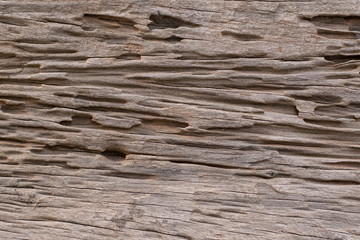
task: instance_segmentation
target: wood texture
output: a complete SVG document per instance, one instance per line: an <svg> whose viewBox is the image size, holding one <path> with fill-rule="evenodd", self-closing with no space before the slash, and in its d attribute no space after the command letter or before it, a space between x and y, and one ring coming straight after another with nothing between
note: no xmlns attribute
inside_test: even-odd
<svg viewBox="0 0 360 240"><path fill-rule="evenodd" d="M318 239L345 240L360 239L360 119L359 42L360 34L360 6L358 0L283 0L244 1L208 0L120 0L66 0L60 1L0 0L0 239L172 239L203 240L220 239Z"/></svg>

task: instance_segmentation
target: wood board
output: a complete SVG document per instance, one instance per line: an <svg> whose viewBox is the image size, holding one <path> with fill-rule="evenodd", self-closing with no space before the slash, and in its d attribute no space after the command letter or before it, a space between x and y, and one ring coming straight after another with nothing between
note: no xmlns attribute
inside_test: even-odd
<svg viewBox="0 0 360 240"><path fill-rule="evenodd" d="M358 1L310 0L259 1L187 0L56 1L1 0L0 8L0 239L7 239L222 239L360 239L360 144L360 89L359 68L360 6Z"/></svg>

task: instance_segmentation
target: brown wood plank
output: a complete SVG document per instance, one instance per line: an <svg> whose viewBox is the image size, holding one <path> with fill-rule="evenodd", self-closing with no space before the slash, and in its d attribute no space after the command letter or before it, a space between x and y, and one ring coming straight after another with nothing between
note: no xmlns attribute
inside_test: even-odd
<svg viewBox="0 0 360 240"><path fill-rule="evenodd" d="M44 0L0 0L0 239L204 239L314 239L351 240L360 239L360 82L359 73L360 47L360 5L356 0L283 0L244 1L210 0L145 1L125 0L118 1Z"/></svg>

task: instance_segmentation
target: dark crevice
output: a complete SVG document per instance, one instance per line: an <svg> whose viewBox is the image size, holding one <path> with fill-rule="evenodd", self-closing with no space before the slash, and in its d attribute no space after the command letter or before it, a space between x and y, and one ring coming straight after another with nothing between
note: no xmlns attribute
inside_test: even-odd
<svg viewBox="0 0 360 240"><path fill-rule="evenodd" d="M4 105L1 107L1 111L5 112L3 113L16 114L22 114L26 112L26 107L24 105L20 104L18 105Z"/></svg>
<svg viewBox="0 0 360 240"><path fill-rule="evenodd" d="M15 58L16 56L17 55L13 53L1 52L0 53L0 59L4 59Z"/></svg>
<svg viewBox="0 0 360 240"><path fill-rule="evenodd" d="M333 15L327 14L329 15L320 15L312 17L302 17L303 20L306 20L311 22L315 25L321 27L325 26L338 25L343 25L347 26L350 31L360 31L360 16L352 15Z"/></svg>
<svg viewBox="0 0 360 240"><path fill-rule="evenodd" d="M33 97L25 95L19 96L11 96L10 94L7 96L3 94L2 93L1 99L5 99L15 101L23 102L25 101L38 100L38 98Z"/></svg>
<svg viewBox="0 0 360 240"><path fill-rule="evenodd" d="M171 36L171 37L163 39L163 41L170 42L175 42L173 43L177 42L181 42L179 41L183 40L183 38L176 36Z"/></svg>
<svg viewBox="0 0 360 240"><path fill-rule="evenodd" d="M241 89L257 91L282 91L283 89L288 90L304 90L305 88L306 87L296 86L288 86L272 84L271 85L261 84L256 84L254 80L254 83L249 83L245 85L246 84L243 85L242 83L232 84L225 84L219 83L220 85L221 86L225 88L237 89ZM263 79L258 79L254 77L252 79L261 81ZM239 78L237 79L241 79L243 78Z"/></svg>
<svg viewBox="0 0 360 240"><path fill-rule="evenodd" d="M360 185L360 183L356 181L352 180L338 179L340 180L335 179L333 180L329 179L329 180L324 179L308 178L302 178L306 181L307 181L315 183L331 185Z"/></svg>
<svg viewBox="0 0 360 240"><path fill-rule="evenodd" d="M55 96L64 97L74 97L77 95L74 93L60 92L55 92L54 94Z"/></svg>
<svg viewBox="0 0 360 240"><path fill-rule="evenodd" d="M359 39L360 37L359 30L360 32L360 17L355 15L334 15L329 14L325 15L321 15L312 17L302 17L303 20L307 20L313 24L318 28L317 31L318 35L331 39L349 40L354 39ZM330 46L336 51L338 47Z"/></svg>
<svg viewBox="0 0 360 240"><path fill-rule="evenodd" d="M134 28L135 22L131 19L127 18L118 16L114 16L98 14L84 14L83 19L85 23L85 25L81 27L86 31L91 31L96 29L97 28L102 28L106 27L111 28L119 28L119 27L132 30L135 30L135 26Z"/></svg>
<svg viewBox="0 0 360 240"><path fill-rule="evenodd" d="M103 156L108 159L113 160L119 161L120 160L125 160L127 154L122 151L113 149L109 149L104 151L100 154Z"/></svg>
<svg viewBox="0 0 360 240"><path fill-rule="evenodd" d="M333 62L337 64L338 63L342 63L354 60L355 61L356 61L360 60L360 55L326 55L328 56L324 56L324 58L325 60Z"/></svg>
<svg viewBox="0 0 360 240"><path fill-rule="evenodd" d="M151 179L155 178L155 175L139 173L129 172L125 172L113 170L105 173L102 175L113 177L123 178L132 179Z"/></svg>
<svg viewBox="0 0 360 240"><path fill-rule="evenodd" d="M14 42L19 43L37 44L50 44L57 43L60 42L54 39L45 39L45 40L37 38L30 38L30 36L26 36L25 38L25 36L19 39L13 40Z"/></svg>
<svg viewBox="0 0 360 240"><path fill-rule="evenodd" d="M219 70L213 66L192 66L184 67L186 66L168 65L169 66L163 65L137 65L133 64L135 65L119 66L105 65L89 67L70 67L72 68L59 66L53 67L43 67L42 72L49 72L54 71L72 73L80 73L84 74L86 73L94 75L99 74L99 71L102 71L102 75L107 74L115 74L116 72L121 73L125 70L128 73L134 73L132 72L138 73L142 71L151 72L160 72L158 71L174 73L183 72L200 71ZM228 56L233 56L232 54ZM240 57L240 55L236 57ZM209 57L210 59L213 57Z"/></svg>
<svg viewBox="0 0 360 240"><path fill-rule="evenodd" d="M246 125L238 127L221 127L223 126L217 127L204 127L206 130L213 131L230 132L238 131L242 129L243 128L250 127Z"/></svg>
<svg viewBox="0 0 360 240"><path fill-rule="evenodd" d="M155 36L146 35L144 36L143 37L144 40L157 41L162 41L172 43L176 43L181 41L185 38L178 37L180 36L172 35L171 36L166 38L162 38Z"/></svg>
<svg viewBox="0 0 360 240"><path fill-rule="evenodd" d="M54 78L48 78L43 81L41 81L41 84L57 86L65 86L72 85L72 82L69 80L65 78L58 78L52 77Z"/></svg>
<svg viewBox="0 0 360 240"><path fill-rule="evenodd" d="M127 54L123 54L119 56L115 56L116 59L129 60L141 60L141 55L136 53L125 53Z"/></svg>
<svg viewBox="0 0 360 240"><path fill-rule="evenodd" d="M78 95L74 98L88 101L101 102L118 103L124 104L128 102L127 101L123 99L116 98L112 97L114 98L107 97L109 98L104 97L90 96L82 95Z"/></svg>
<svg viewBox="0 0 360 240"><path fill-rule="evenodd" d="M148 24L148 26L150 30L157 29L176 28L183 27L198 27L199 25L194 23L183 20L179 18L167 15L163 15L159 13L157 14L152 14L150 17L150 21L151 19L152 23Z"/></svg>
<svg viewBox="0 0 360 240"><path fill-rule="evenodd" d="M232 68L233 70L241 72L253 72L265 74L287 74L299 72L304 71L310 68L311 67L305 66L297 66L285 68L279 68L271 66L257 66L253 65L255 66L241 66Z"/></svg>
<svg viewBox="0 0 360 240"><path fill-rule="evenodd" d="M142 123L146 125L157 126L167 126L181 128L185 128L189 126L189 124L188 123L174 120L166 119L145 119L141 121L143 122Z"/></svg>
<svg viewBox="0 0 360 240"><path fill-rule="evenodd" d="M304 119L303 118L304 122L311 124L326 126L331 127L340 127L342 123L341 121L337 120L330 120L314 119Z"/></svg>
<svg viewBox="0 0 360 240"><path fill-rule="evenodd" d="M358 34L353 32L342 31L326 29L318 29L317 32L320 36L326 37L332 39L356 39L358 38Z"/></svg>
<svg viewBox="0 0 360 240"><path fill-rule="evenodd" d="M287 177L288 175L289 174L285 174L270 170L270 171L263 172L259 172L252 174L255 176L259 178L266 179L271 179L277 177L275 178L282 177ZM240 175L242 174L238 174L238 176Z"/></svg>
<svg viewBox="0 0 360 240"><path fill-rule="evenodd" d="M96 127L99 125L92 121L92 116L86 115L74 115L71 121L61 121L60 124L64 126L80 126L87 127L92 126Z"/></svg>
<svg viewBox="0 0 360 240"><path fill-rule="evenodd" d="M256 41L264 39L260 36L253 34L239 33L231 31L221 31L222 35L227 36L233 37L235 39L241 41Z"/></svg>
<svg viewBox="0 0 360 240"><path fill-rule="evenodd" d="M318 93L320 94L305 95L295 94L289 95L292 97L296 99L297 99L314 102L317 103L322 103L326 104L331 103L338 103L342 101L342 98L338 96L326 93L322 94Z"/></svg>
<svg viewBox="0 0 360 240"><path fill-rule="evenodd" d="M108 15L94 14L84 14L84 17L87 18L95 18L100 20L104 20L114 22L120 23L126 25L131 25L131 26L135 24L135 23L132 19L124 18L126 17L112 16Z"/></svg>
<svg viewBox="0 0 360 240"><path fill-rule="evenodd" d="M356 77L350 73L347 74L341 74L331 75L324 77L327 79L351 79Z"/></svg>
<svg viewBox="0 0 360 240"><path fill-rule="evenodd" d="M215 168L228 169L239 169L239 167L223 165L219 164L207 163L198 162L188 161L183 161L171 160L170 162L178 164L182 164L195 165L209 167Z"/></svg>
<svg viewBox="0 0 360 240"><path fill-rule="evenodd" d="M16 48L32 53L36 53L51 54L67 54L76 53L77 51L77 50L65 48L49 47L48 48L38 47L27 45L15 45Z"/></svg>
<svg viewBox="0 0 360 240"><path fill-rule="evenodd" d="M182 55L183 56L177 57L177 59L182 60L205 60L210 61L206 64L212 65L217 61L222 60L252 58L264 58L268 57L268 54L263 52L254 52L250 54L246 54L224 53L216 55L205 55L196 53L184 52L178 53ZM213 68L213 70L218 70L215 68Z"/></svg>
<svg viewBox="0 0 360 240"><path fill-rule="evenodd" d="M118 107L119 108L109 107L80 107L75 110L87 111L102 112L106 111L107 112L116 112L127 113L146 114L149 116L163 116L159 113L158 113L150 111L144 111L127 109ZM50 105L48 106L52 106L54 105Z"/></svg>

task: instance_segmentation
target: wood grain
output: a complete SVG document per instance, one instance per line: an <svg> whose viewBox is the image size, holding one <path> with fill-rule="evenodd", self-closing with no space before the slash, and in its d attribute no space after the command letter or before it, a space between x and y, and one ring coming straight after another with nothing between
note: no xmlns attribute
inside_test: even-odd
<svg viewBox="0 0 360 240"><path fill-rule="evenodd" d="M360 83L359 74L360 46L360 6L357 0L283 0L234 1L222 0L179 0L175 1L155 0L83 0L11 0L0 0L0 239L185 239L189 240L234 239L312 239L351 240L360 239Z"/></svg>

